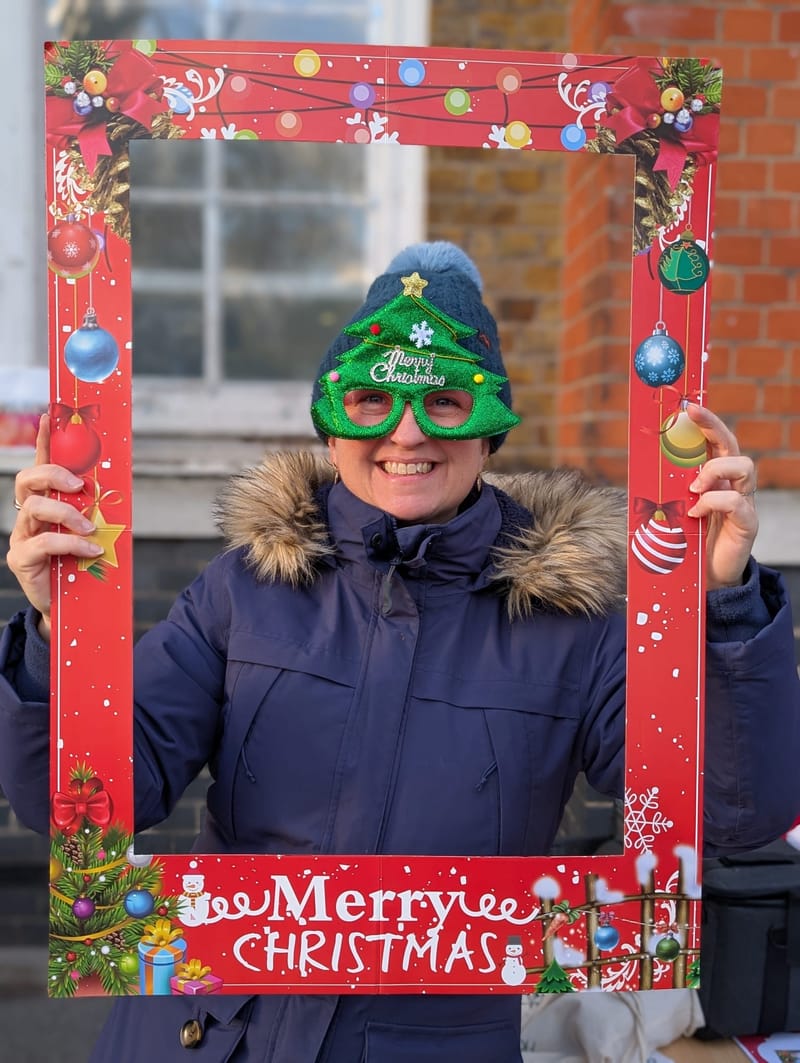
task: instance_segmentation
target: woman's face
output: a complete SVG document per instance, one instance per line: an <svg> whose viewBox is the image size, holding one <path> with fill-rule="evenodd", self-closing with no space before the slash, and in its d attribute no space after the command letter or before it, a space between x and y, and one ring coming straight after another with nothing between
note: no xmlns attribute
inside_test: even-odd
<svg viewBox="0 0 800 1063"><path fill-rule="evenodd" d="M482 469L489 452L488 439L447 440L429 437L418 426L410 406L406 404L402 417L394 431L373 439L328 438L330 457L346 487L363 501L391 514L402 524L443 523L455 516L461 503L469 493Z"/></svg>

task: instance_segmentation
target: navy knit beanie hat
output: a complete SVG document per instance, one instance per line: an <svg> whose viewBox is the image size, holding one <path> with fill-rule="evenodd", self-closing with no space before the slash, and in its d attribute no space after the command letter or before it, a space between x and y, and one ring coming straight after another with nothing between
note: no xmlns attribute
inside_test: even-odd
<svg viewBox="0 0 800 1063"><path fill-rule="evenodd" d="M401 277L417 271L427 280L424 295L439 310L476 330L476 334L460 341L463 347L479 358L482 367L505 379L496 397L511 411L511 391L501 353L496 322L482 300L482 280L476 265L466 253L454 244L446 241L414 243L398 253L389 264L386 271L372 282L363 304L350 319L349 324L368 316L394 298L401 287ZM313 388L312 404L321 396L320 379L338 364L339 356L359 343L353 336L340 332L326 353L320 365ZM507 432L489 437L490 452L496 451L505 439ZM323 441L327 437L318 430Z"/></svg>

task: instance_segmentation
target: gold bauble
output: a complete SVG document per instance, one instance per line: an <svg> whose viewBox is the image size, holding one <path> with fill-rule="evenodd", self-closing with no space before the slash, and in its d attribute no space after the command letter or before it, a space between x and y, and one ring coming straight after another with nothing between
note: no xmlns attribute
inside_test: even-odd
<svg viewBox="0 0 800 1063"><path fill-rule="evenodd" d="M662 453L674 464L687 468L699 465L707 460L707 439L685 411L681 411L677 415L671 414L661 426L660 443Z"/></svg>

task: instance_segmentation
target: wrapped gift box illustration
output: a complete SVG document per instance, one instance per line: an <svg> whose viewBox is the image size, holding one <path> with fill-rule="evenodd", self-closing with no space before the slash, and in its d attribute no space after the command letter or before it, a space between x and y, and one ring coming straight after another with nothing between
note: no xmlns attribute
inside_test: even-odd
<svg viewBox="0 0 800 1063"><path fill-rule="evenodd" d="M176 995L204 995L218 992L223 984L223 980L212 972L210 967L202 964L199 960L193 959L186 963L178 964L177 972L170 980L171 992Z"/></svg>
<svg viewBox="0 0 800 1063"><path fill-rule="evenodd" d="M180 929L172 929L168 919L158 920L155 925L146 927L147 933L139 943L138 948L140 963L140 994L145 995L171 995L170 979L176 974L177 965L182 961L186 951L186 943L180 936Z"/></svg>

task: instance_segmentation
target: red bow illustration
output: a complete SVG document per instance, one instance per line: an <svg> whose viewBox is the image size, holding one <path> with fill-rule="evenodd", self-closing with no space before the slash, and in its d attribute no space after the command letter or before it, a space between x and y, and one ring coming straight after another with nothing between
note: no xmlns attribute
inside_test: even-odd
<svg viewBox="0 0 800 1063"><path fill-rule="evenodd" d="M90 404L79 407L71 407L62 403L51 403L50 414L54 429L63 431L76 415L85 423L92 423L98 419L100 412L100 404Z"/></svg>
<svg viewBox="0 0 800 1063"><path fill-rule="evenodd" d="M607 114L602 121L603 125L613 130L618 144L646 128L651 115L661 113L661 93L654 79L659 69L650 67L645 60L630 68L618 78L606 100ZM698 162L708 164L717 158L716 142L719 122L719 115L712 113L694 116L691 129L682 133L669 126L659 126L658 133L660 147L652 170L665 172L671 188L675 187L681 175L688 155L693 155Z"/></svg>
<svg viewBox="0 0 800 1063"><path fill-rule="evenodd" d="M636 516L649 520L659 511L664 514L665 519L674 527L678 526L678 518L684 515L686 508L685 502L681 500L676 500L665 502L658 502L642 497L635 497L633 504L633 511Z"/></svg>
<svg viewBox="0 0 800 1063"><path fill-rule="evenodd" d="M152 119L159 113L167 109L167 104L162 101L162 84L152 65L145 56L127 43L116 42L119 55L107 73L106 98L115 97L119 103L119 111L140 123L150 133ZM99 156L113 154L106 135L107 112L102 107L84 116L76 115L73 106L73 98L48 95L46 103L47 142L58 150L68 148L72 139L76 137L88 174L93 174Z"/></svg>
<svg viewBox="0 0 800 1063"><path fill-rule="evenodd" d="M95 777L85 782L74 780L70 783L69 792L57 792L53 794L51 805L53 822L65 835L72 836L79 830L84 819L97 826L104 827L109 825L113 810L113 805L108 792L103 789L101 781Z"/></svg>

